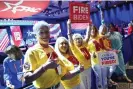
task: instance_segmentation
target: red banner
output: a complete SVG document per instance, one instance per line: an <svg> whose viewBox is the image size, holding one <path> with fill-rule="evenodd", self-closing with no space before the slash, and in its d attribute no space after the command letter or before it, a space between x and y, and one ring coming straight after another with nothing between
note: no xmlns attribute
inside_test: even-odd
<svg viewBox="0 0 133 89"><path fill-rule="evenodd" d="M35 0L31 1L27 0L8 0L10 1L6 0L2 0L4 1L0 1L0 18L21 18L26 17L39 13L48 7L49 3L49 0L41 0L43 1Z"/></svg>
<svg viewBox="0 0 133 89"><path fill-rule="evenodd" d="M70 13L69 18L70 18L72 23L86 23L90 22L90 6L87 4L85 4L77 2L70 2L69 5L69 9L70 7L69 12Z"/></svg>
<svg viewBox="0 0 133 89"><path fill-rule="evenodd" d="M10 29L11 27L12 39L14 43L14 45L19 46L21 45L22 38L22 34L20 28L20 26L11 26Z"/></svg>

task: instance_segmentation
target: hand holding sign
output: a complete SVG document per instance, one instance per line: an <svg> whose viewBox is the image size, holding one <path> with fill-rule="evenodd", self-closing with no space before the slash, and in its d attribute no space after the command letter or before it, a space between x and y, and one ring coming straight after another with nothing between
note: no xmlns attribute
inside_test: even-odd
<svg viewBox="0 0 133 89"><path fill-rule="evenodd" d="M108 51L104 52L99 52L98 54L98 58L101 66L107 66L118 65L119 64L118 59L118 57L116 53L112 51Z"/></svg>

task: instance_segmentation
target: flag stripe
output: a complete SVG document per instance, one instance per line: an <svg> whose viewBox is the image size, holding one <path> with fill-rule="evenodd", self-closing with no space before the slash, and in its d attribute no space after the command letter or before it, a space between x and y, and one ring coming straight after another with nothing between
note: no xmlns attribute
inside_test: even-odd
<svg viewBox="0 0 133 89"><path fill-rule="evenodd" d="M0 45L2 45L8 35L6 34L3 38L0 43Z"/></svg>
<svg viewBox="0 0 133 89"><path fill-rule="evenodd" d="M4 51L7 46L9 42L9 41L8 37L1 49Z"/></svg>
<svg viewBox="0 0 133 89"><path fill-rule="evenodd" d="M8 35L4 35L6 36L3 38L6 38L2 40L2 44L0 45L0 49L1 51L5 50L6 46L8 45L9 41Z"/></svg>

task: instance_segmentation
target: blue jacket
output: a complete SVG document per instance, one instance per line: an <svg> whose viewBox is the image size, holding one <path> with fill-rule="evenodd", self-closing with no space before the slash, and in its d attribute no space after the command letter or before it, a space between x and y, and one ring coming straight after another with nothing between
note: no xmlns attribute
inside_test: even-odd
<svg viewBox="0 0 133 89"><path fill-rule="evenodd" d="M15 89L22 87L22 82L17 79L17 72L22 72L23 71L21 65L22 65L24 61L24 57L22 57L22 60L12 60L12 59L8 57L6 58L5 58L3 63L4 71L4 78L5 82L7 80L9 80L11 84L15 86Z"/></svg>

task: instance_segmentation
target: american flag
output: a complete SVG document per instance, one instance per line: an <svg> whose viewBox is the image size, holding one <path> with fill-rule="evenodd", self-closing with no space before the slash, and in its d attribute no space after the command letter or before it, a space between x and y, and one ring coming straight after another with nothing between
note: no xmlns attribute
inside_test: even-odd
<svg viewBox="0 0 133 89"><path fill-rule="evenodd" d="M50 24L50 38L56 39L58 37L61 32L60 24Z"/></svg>
<svg viewBox="0 0 133 89"><path fill-rule="evenodd" d="M7 29L0 29L0 51L3 52L10 42L7 32Z"/></svg>
<svg viewBox="0 0 133 89"><path fill-rule="evenodd" d="M72 23L71 26L72 29L77 30L83 30L87 28L88 24L89 23Z"/></svg>

